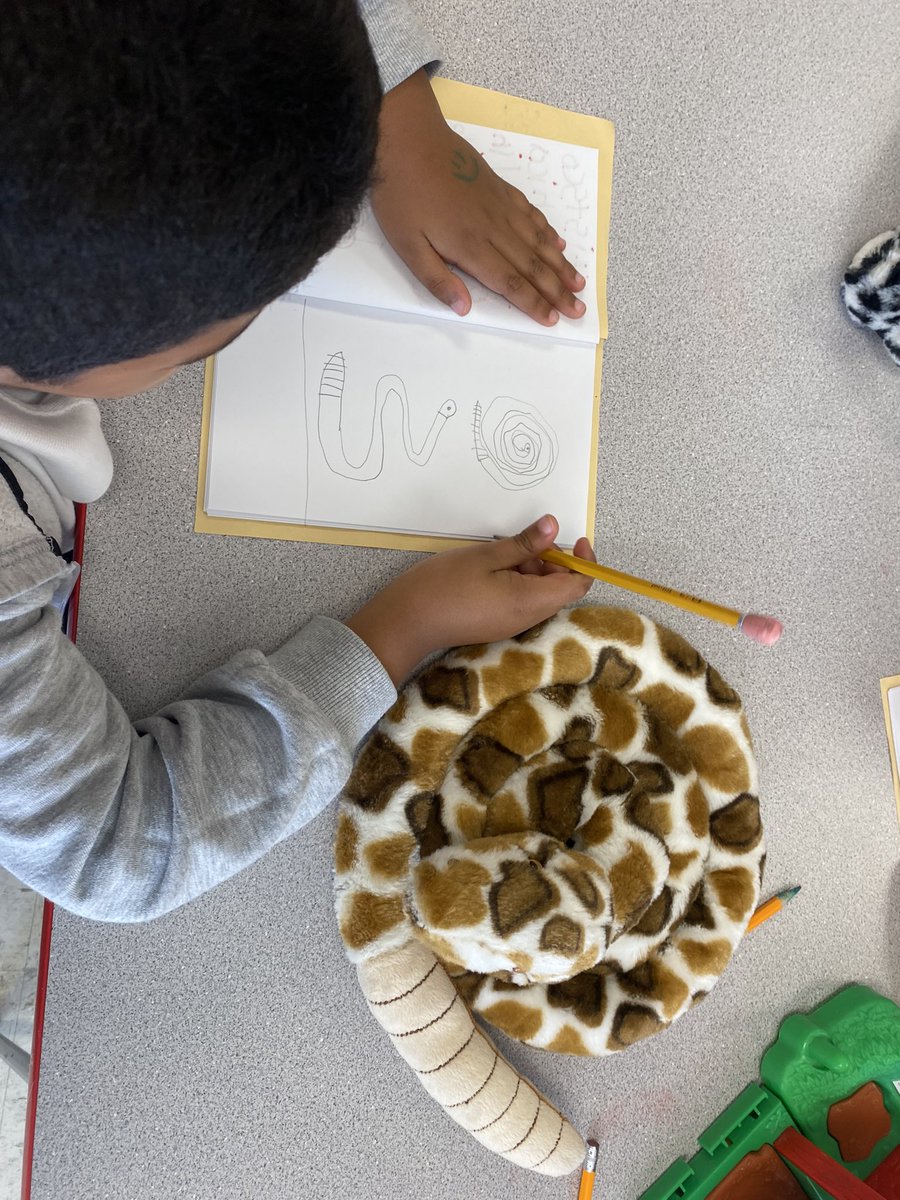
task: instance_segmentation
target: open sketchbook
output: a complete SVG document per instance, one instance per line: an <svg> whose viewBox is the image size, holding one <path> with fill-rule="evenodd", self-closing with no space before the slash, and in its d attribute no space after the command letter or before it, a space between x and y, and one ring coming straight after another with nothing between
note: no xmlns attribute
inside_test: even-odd
<svg viewBox="0 0 900 1200"><path fill-rule="evenodd" d="M196 526L201 531L431 550L520 528L546 510L558 515L564 545L593 532L600 370L607 325L605 292L613 133L609 123L438 79L434 86L448 120L500 175L526 193L567 241L566 255L587 279L585 317L544 329L475 281L465 276L473 301L471 313L462 319L430 296L388 245L370 210L304 282L270 307L208 366Z"/></svg>

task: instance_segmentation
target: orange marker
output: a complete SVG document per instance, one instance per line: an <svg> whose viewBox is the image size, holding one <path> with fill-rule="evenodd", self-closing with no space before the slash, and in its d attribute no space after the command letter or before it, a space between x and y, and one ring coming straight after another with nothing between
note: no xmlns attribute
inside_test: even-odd
<svg viewBox="0 0 900 1200"><path fill-rule="evenodd" d="M785 904L796 896L800 889L799 885L775 895L758 908L751 917L747 927L747 932L750 932L781 910Z"/></svg>
<svg viewBox="0 0 900 1200"><path fill-rule="evenodd" d="M577 1200L591 1200L593 1193L596 1167L599 1147L595 1140L589 1139L586 1144L587 1148L584 1166L582 1171Z"/></svg>

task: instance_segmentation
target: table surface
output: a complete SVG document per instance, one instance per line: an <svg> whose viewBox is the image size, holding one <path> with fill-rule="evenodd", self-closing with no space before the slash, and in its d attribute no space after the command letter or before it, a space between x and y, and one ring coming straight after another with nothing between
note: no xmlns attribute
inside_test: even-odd
<svg viewBox="0 0 900 1200"><path fill-rule="evenodd" d="M513 1059L599 1143L602 1200L632 1200L752 1078L781 1018L858 979L900 999L900 866L878 677L900 671L900 522L896 478L900 449L900 374L875 338L850 326L837 297L842 270L864 240L900 222L900 4L831 0L732 0L727 4L620 1L417 0L446 51L446 75L611 119L617 131L609 280L610 325L601 406L597 544L600 561L704 595L780 614L788 629L781 645L767 652L721 627L636 599L634 607L683 631L744 695L758 747L769 846L768 889L803 884L799 900L746 942L710 998L667 1033L606 1061L571 1059L500 1041ZM182 911L144 927L106 927L56 913L35 1153L34 1198L319 1198L350 1190L368 1199L574 1197L576 1180L543 1180L490 1155L440 1113L369 1016L335 930L331 881L333 808L255 867ZM315 611L342 616L412 559L393 552L203 536L192 533L202 374L192 367L149 396L101 406L118 473L107 496L90 509L80 645L135 717L155 709L203 671L247 644L270 650ZM621 602L620 596L597 584L596 602Z"/></svg>

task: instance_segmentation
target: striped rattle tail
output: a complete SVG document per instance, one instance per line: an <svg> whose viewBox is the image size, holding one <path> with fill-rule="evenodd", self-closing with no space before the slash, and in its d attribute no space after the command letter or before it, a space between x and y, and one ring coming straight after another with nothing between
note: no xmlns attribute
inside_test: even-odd
<svg viewBox="0 0 900 1200"><path fill-rule="evenodd" d="M564 1116L506 1061L475 1022L443 965L426 945L414 938L401 946L357 963L358 977L369 1008L428 1093L441 1104L447 1114L487 1148L515 1164L548 1176L564 1176L580 1165L584 1155L584 1141Z"/></svg>

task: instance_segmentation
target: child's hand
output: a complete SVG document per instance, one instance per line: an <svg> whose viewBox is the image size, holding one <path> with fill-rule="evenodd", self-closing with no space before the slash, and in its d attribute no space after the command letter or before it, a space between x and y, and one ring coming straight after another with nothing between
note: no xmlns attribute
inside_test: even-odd
<svg viewBox="0 0 900 1200"><path fill-rule="evenodd" d="M516 536L439 554L420 562L384 588L346 622L381 661L397 686L424 657L437 650L464 644L489 642L518 634L584 596L592 585L589 578L543 562L536 556L552 545L558 532L558 522L547 515ZM580 538L573 550L579 557L595 560L587 538Z"/></svg>
<svg viewBox="0 0 900 1200"><path fill-rule="evenodd" d="M522 193L498 177L476 151L446 124L424 71L420 70L385 95L381 112L376 181L371 194L373 210L389 242L419 280L441 301L463 316L471 308L471 297L462 279L448 268L447 262L459 266L542 325L556 324L560 313L575 319L583 315L586 306L572 294L585 286L585 280L563 256L564 241Z"/></svg>

